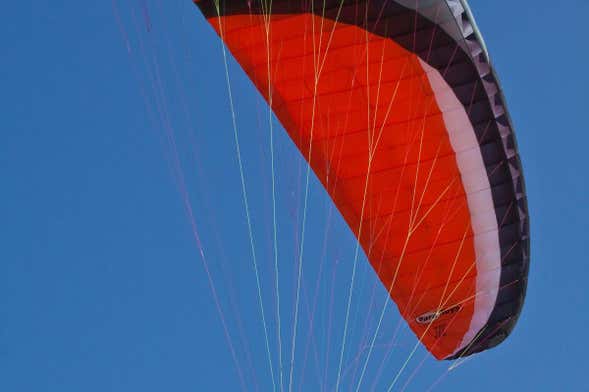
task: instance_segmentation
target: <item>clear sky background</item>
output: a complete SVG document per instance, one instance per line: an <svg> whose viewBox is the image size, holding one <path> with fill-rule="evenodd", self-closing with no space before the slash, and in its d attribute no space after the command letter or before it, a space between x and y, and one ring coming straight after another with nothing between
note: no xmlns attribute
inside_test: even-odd
<svg viewBox="0 0 589 392"><path fill-rule="evenodd" d="M1 23L0 87L0 390L13 392L196 391L239 390L242 382L250 390L272 390L235 150L221 48L215 34L189 0L104 1L40 0L4 3ZM532 253L527 300L516 330L501 346L471 359L449 372L447 362L436 362L420 347L400 375L394 390L487 391L589 391L587 334L589 330L588 248L589 232L588 118L589 54L586 0L548 1L474 0L470 3L501 80L516 130L525 173L531 218ZM295 390L317 390L322 383L334 387L347 285L355 247L352 237L316 180L312 177L303 257L304 273L295 367ZM264 103L232 59L229 63L261 284L261 297L266 310L272 366L278 364L274 294L271 192L267 115ZM290 355L305 165L279 125L275 123L279 254L285 364ZM397 330L392 350L377 348L362 389L386 390L416 343L391 306L378 343L389 342ZM379 307L385 299L362 255L354 299L344 389L349 390L358 374L353 354L362 346L364 324L373 329L375 308L368 309L372 292ZM199 237L222 313L217 309L194 233ZM315 297L317 309L313 328L309 320Z"/></svg>

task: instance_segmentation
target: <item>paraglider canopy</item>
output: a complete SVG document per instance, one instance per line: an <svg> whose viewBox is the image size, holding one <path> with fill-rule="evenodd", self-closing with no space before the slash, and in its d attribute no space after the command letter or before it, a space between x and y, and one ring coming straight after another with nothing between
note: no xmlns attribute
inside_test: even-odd
<svg viewBox="0 0 589 392"><path fill-rule="evenodd" d="M452 359L482 351L499 344L512 330L523 305L529 261L529 237L527 205L522 172L513 131L499 84L466 3L454 0L339 1L310 2L298 0L251 1L231 0L222 1L194 0L197 5L266 100L321 182L359 241L376 273L412 330L429 351L438 359Z"/></svg>

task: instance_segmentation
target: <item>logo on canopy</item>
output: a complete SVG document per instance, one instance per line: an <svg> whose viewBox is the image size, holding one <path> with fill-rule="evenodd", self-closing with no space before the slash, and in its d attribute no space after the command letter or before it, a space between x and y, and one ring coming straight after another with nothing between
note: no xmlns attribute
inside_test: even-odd
<svg viewBox="0 0 589 392"><path fill-rule="evenodd" d="M461 310L461 305L455 305L450 307L443 310L433 311L428 312L416 317L416 321L420 324L428 324L433 322L442 316L450 314L454 314Z"/></svg>

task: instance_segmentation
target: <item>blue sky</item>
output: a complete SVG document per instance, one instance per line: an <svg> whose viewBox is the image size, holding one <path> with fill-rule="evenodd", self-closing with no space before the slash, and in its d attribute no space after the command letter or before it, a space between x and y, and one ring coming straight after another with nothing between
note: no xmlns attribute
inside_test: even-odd
<svg viewBox="0 0 589 392"><path fill-rule="evenodd" d="M240 374L248 389L266 391L272 388L244 210L221 52L218 39L190 1L143 1L93 2L39 0L34 5L11 3L0 30L5 41L0 63L2 121L0 149L0 358L0 391L187 391L240 390ZM434 362L420 347L401 374L396 389L465 391L478 390L589 391L586 333L589 329L588 250L589 193L587 103L589 56L586 46L588 2L583 0L549 1L471 0L471 5L503 85L516 129L526 177L532 232L532 256L527 301L513 336L496 349L474 357L448 373L448 362ZM333 387L343 316L345 285L353 262L354 240L316 180L312 177L303 258L305 269L294 382L297 390L316 390L324 379ZM229 64L261 284L261 295L268 320L269 344L274 369L278 365L274 295L271 193L267 114L263 101L232 60ZM279 254L285 364L290 355L305 165L283 131L275 123ZM416 342L390 307L383 342L399 325L397 342L388 358L386 349L378 350L366 376L379 390L386 389ZM354 360L375 278L362 255L353 305L353 318L346 361ZM191 211L230 339L226 337L195 237L188 206ZM317 315L310 329L309 312L318 278ZM236 367L229 348L235 349ZM353 386L350 375L343 384Z"/></svg>

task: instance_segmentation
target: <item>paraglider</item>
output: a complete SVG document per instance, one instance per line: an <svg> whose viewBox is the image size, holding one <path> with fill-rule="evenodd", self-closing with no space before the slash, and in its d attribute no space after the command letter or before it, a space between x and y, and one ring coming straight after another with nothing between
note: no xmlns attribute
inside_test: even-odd
<svg viewBox="0 0 589 392"><path fill-rule="evenodd" d="M198 0L194 1L272 109L335 203L406 322L426 348L438 359L455 359L494 347L510 335L524 302L529 260L529 227L525 187L513 130L501 90L482 39L464 0L395 1L329 0L314 2L299 0L250 1L232 0Z"/></svg>

